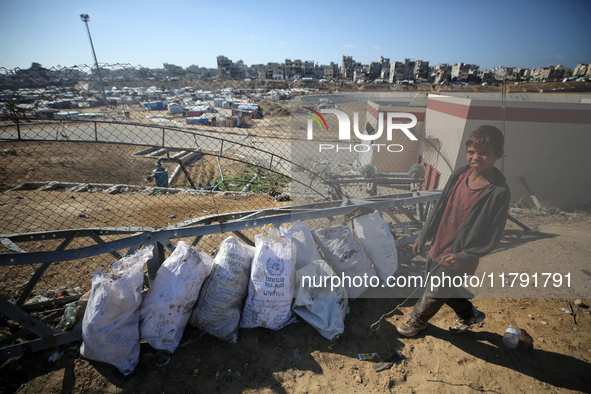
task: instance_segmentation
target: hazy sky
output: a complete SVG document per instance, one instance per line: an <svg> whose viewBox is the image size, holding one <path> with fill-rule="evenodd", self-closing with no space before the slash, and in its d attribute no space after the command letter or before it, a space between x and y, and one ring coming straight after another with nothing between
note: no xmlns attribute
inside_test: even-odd
<svg viewBox="0 0 591 394"><path fill-rule="evenodd" d="M159 69L165 62L187 67L193 64L206 67L216 67L216 57L223 54L235 62L241 59L248 65L282 61L289 59L312 60L321 64L340 63L343 54L365 64L383 57L396 61L406 58L429 61L431 66L441 63L472 63L488 69L500 66L511 66L531 68L561 64L573 68L579 63L591 63L591 0L499 0L477 1L448 0L398 1L348 1L210 1L42 0L0 0L0 68L29 68L35 61L46 67L94 64L85 27L79 15L90 14L90 28L99 63L126 63Z"/></svg>

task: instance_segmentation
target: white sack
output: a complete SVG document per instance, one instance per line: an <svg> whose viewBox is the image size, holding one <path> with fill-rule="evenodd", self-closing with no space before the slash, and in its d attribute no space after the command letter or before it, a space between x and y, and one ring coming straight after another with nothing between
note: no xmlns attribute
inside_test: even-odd
<svg viewBox="0 0 591 394"><path fill-rule="evenodd" d="M294 222L290 228L291 232L292 248L292 256L295 257L295 269L298 270L304 267L315 260L321 260L322 258L318 250L314 239L312 233L307 225L299 220Z"/></svg>
<svg viewBox="0 0 591 394"><path fill-rule="evenodd" d="M296 297L293 307L294 312L318 331L322 336L331 341L336 339L344 332L346 312L348 304L347 294L345 288L341 286L336 286L337 282L332 282L331 277L335 276L334 270L323 260L316 260L296 271Z"/></svg>
<svg viewBox="0 0 591 394"><path fill-rule="evenodd" d="M336 225L328 228L314 230L313 234L321 251L325 261L332 267L335 272L343 281L349 299L353 300L357 298L369 288L370 278L375 276L378 281L376 272L369 259L361 247L354 238L351 231L347 225Z"/></svg>
<svg viewBox="0 0 591 394"><path fill-rule="evenodd" d="M243 303L248 291L251 264L254 253L254 247L242 243L234 237L230 236L222 242L215 257L213 270L202 286L199 297L192 313L189 324L197 327L211 335L228 342L236 343Z"/></svg>
<svg viewBox="0 0 591 394"><path fill-rule="evenodd" d="M279 330L294 320L292 310L294 275L291 257L291 241L287 238L262 234L255 236L255 252L252 263L248 293L241 319L240 326L244 328L264 327L274 330ZM278 241L273 243L272 238Z"/></svg>
<svg viewBox="0 0 591 394"><path fill-rule="evenodd" d="M213 268L213 259L205 253L180 241L173 252L163 263L159 268L152 284L145 296L140 308L140 328L141 338L150 344L153 348L170 352L174 352L180 342L184 330L198 296L202 284Z"/></svg>
<svg viewBox="0 0 591 394"><path fill-rule="evenodd" d="M121 373L126 374L132 373L139 361L140 349L139 316L139 309L142 299L141 293L144 279L143 266L152 256L152 246L148 246L132 255L124 257L111 265L109 270L105 271L103 267L99 268L92 278L92 287L82 322L82 337L83 341L80 352L83 357L93 360L111 364L118 368Z"/></svg>
<svg viewBox="0 0 591 394"><path fill-rule="evenodd" d="M364 215L353 219L353 231L363 249L373 264L378 275L385 282L388 277L394 275L398 268L398 260L397 251L394 238L388 226L381 215L377 210L368 215Z"/></svg>

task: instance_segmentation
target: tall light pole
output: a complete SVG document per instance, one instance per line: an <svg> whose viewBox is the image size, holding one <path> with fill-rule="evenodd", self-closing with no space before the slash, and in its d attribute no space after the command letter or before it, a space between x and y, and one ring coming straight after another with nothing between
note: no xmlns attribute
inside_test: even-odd
<svg viewBox="0 0 591 394"><path fill-rule="evenodd" d="M103 98L105 101L107 100L106 95L104 89L103 81L100 73L100 69L98 63L91 35L88 24L90 18L88 14L81 14L80 17L82 22L86 23L85 24L89 39L94 59L98 77L101 88L102 94L103 94Z"/></svg>

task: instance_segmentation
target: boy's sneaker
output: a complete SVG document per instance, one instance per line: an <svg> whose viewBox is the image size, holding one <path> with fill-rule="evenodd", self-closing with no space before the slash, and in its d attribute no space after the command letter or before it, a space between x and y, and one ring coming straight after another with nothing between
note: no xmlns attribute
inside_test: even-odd
<svg viewBox="0 0 591 394"><path fill-rule="evenodd" d="M420 331L424 329L428 326L428 322L422 323L415 319L410 316L408 319L397 327L397 331L404 336L409 337L415 336Z"/></svg>
<svg viewBox="0 0 591 394"><path fill-rule="evenodd" d="M457 318L453 324L449 329L452 333L457 334L462 333L469 329L472 325L481 323L486 317L484 313L480 311L473 307L473 317L466 319Z"/></svg>

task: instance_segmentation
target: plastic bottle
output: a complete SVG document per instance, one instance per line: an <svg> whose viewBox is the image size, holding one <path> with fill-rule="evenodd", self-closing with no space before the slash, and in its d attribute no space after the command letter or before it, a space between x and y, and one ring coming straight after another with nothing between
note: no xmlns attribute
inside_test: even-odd
<svg viewBox="0 0 591 394"><path fill-rule="evenodd" d="M279 228L275 227L271 224L269 224L268 227L268 233L270 238L272 242L277 243L281 242L281 237Z"/></svg>
<svg viewBox="0 0 591 394"><path fill-rule="evenodd" d="M71 330L76 322L76 303L68 303L65 308L63 317L56 327L57 332L62 332Z"/></svg>
<svg viewBox="0 0 591 394"><path fill-rule="evenodd" d="M510 323L505 331L503 338L503 343L507 348L514 349L517 347L520 339L520 327L514 322Z"/></svg>

